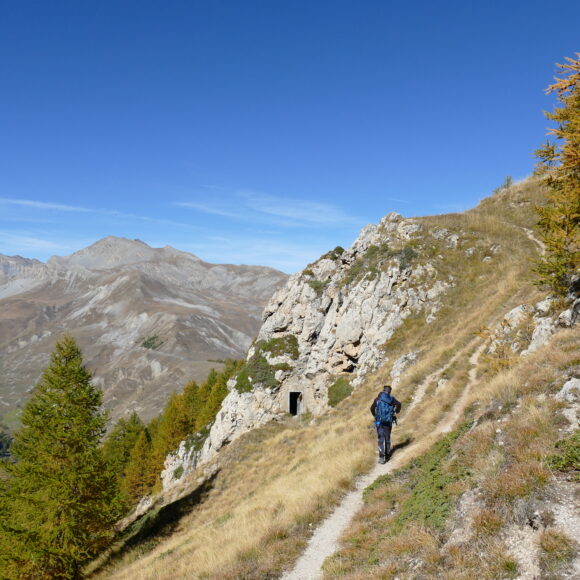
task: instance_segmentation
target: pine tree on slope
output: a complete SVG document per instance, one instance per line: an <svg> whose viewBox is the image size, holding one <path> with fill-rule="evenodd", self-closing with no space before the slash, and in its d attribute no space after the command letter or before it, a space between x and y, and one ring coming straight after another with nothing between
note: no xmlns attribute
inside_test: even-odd
<svg viewBox="0 0 580 580"><path fill-rule="evenodd" d="M547 142L545 146L536 152L541 161L537 172L545 175L549 191L546 205L536 208L539 215L539 225L546 250L545 256L538 261L535 270L539 274L540 282L547 285L557 294L565 295L574 275L580 274L580 52L577 59L567 58L567 64L557 65L563 72L564 76L546 89L547 93L556 92L562 106L556 107L553 113L546 113L547 118L557 123L557 127L551 130L550 134L556 138L556 143Z"/></svg>
<svg viewBox="0 0 580 580"><path fill-rule="evenodd" d="M139 499L148 494L151 489L154 485L157 477L157 473L150 469L151 440L148 432L145 428L140 434L131 452L125 471L125 475L121 483L121 488L124 495L130 503L136 503Z"/></svg>
<svg viewBox="0 0 580 580"><path fill-rule="evenodd" d="M4 463L0 504L4 517L0 528L1 576L5 578L32 578L36 580L52 578L82 578L82 565L109 542L113 523L117 514L114 504L115 486L113 474L108 470L99 445L105 429L106 418L101 409L102 393L91 385L91 375L83 365L81 352L73 339L67 336L57 343L48 366L22 413L22 428L16 433L11 451L14 462Z"/></svg>
<svg viewBox="0 0 580 580"><path fill-rule="evenodd" d="M122 483L131 457L131 453L141 433L145 431L146 427L135 411L126 419L121 417L107 436L103 444L103 455L115 477L119 505L125 510L130 506L131 501L124 492L124 487Z"/></svg>

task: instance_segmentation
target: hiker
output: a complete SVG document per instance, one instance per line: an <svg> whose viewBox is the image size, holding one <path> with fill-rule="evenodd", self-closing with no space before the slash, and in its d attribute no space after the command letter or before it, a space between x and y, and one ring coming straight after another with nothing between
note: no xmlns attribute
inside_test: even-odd
<svg viewBox="0 0 580 580"><path fill-rule="evenodd" d="M390 438L393 421L396 423L396 414L401 411L401 403L391 395L391 386L385 385L382 392L376 398L373 402L370 409L375 419L378 439L379 463L384 464L389 458L391 448Z"/></svg>

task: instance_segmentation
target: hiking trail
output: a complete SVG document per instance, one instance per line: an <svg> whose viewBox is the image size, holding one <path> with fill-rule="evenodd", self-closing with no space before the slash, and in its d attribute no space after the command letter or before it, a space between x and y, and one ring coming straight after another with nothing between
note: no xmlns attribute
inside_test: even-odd
<svg viewBox="0 0 580 580"><path fill-rule="evenodd" d="M399 452L386 464L378 464L367 474L357 479L354 490L348 493L334 511L315 531L302 555L296 562L293 570L284 574L280 580L316 580L322 578L322 566L325 560L339 549L339 540L342 534L347 528L353 517L363 506L363 491L377 478L401 467L428 447L441 434L450 432L460 418L469 398L470 392L477 379L477 371L479 358L485 347L485 341L473 352L469 359L471 367L468 373L468 381L462 393L450 411L446 413L431 433L426 437L410 445ZM427 377L417 389L414 399L406 411L407 413L422 399L427 385L448 368L458 355L456 355L445 365Z"/></svg>
<svg viewBox="0 0 580 580"><path fill-rule="evenodd" d="M546 251L546 246L542 241L537 238L532 230L528 228L522 228L528 238L529 239L536 244L538 248L541 255L545 255Z"/></svg>

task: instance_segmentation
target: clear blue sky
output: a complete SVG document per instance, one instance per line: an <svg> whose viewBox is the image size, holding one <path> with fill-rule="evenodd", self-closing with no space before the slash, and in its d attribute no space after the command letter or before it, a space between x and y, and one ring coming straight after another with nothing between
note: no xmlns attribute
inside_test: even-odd
<svg viewBox="0 0 580 580"><path fill-rule="evenodd" d="M541 111L552 108L553 100L543 94L560 62L580 49L580 1L408 0L190 0L186 1L60 0L0 0L0 253L43 259L73 252L108 234L140 239L154 246L170 245L191 252L208 261L270 265L292 273L336 245L350 246L361 227L394 210L408 216L462 210L474 205L509 175L519 179L533 171L533 150L543 142L548 124Z"/></svg>

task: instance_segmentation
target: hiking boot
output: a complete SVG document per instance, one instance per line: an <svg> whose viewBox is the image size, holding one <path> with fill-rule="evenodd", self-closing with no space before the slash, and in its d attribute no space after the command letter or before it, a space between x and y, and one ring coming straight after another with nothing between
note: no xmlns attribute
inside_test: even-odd
<svg viewBox="0 0 580 580"><path fill-rule="evenodd" d="M384 455L380 455L379 458L379 462L380 464L384 464L386 463L386 459Z"/></svg>

